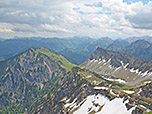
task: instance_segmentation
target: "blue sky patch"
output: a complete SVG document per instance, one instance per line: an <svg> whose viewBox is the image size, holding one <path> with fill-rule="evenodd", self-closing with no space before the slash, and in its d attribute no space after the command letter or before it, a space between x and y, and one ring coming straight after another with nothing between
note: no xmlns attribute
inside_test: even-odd
<svg viewBox="0 0 152 114"><path fill-rule="evenodd" d="M100 2L96 2L92 4L85 4L85 6L92 7L102 7L102 3Z"/></svg>
<svg viewBox="0 0 152 114"><path fill-rule="evenodd" d="M128 4L134 3L140 1L144 4L146 4L150 1L152 0L124 0L122 1Z"/></svg>
<svg viewBox="0 0 152 114"><path fill-rule="evenodd" d="M73 8L74 11L80 10L80 8Z"/></svg>
<svg viewBox="0 0 152 114"><path fill-rule="evenodd" d="M115 14L110 12L103 13L105 12L89 12L77 11L79 13L83 15L90 14L103 14L110 15Z"/></svg>
<svg viewBox="0 0 152 114"><path fill-rule="evenodd" d="M111 15L115 13L108 12L104 13L107 15Z"/></svg>

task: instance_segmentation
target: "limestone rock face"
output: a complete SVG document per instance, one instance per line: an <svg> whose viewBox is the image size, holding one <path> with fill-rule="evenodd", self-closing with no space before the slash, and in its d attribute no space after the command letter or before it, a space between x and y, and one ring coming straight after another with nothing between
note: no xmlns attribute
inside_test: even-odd
<svg viewBox="0 0 152 114"><path fill-rule="evenodd" d="M88 60L85 61L81 66L81 68L94 72L100 75L104 75L105 78L111 80L122 79L125 84L133 86L134 85L136 85L143 81L148 80L152 80L152 61L147 61L139 59L129 55L123 53L106 50L101 48L97 48L95 52L90 56Z"/></svg>

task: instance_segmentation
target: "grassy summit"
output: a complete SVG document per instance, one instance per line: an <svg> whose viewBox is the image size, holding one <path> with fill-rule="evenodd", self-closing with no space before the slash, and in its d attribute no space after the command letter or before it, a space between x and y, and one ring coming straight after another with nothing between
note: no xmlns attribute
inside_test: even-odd
<svg viewBox="0 0 152 114"><path fill-rule="evenodd" d="M40 47L36 49L36 51L43 54L47 56L52 60L55 61L60 65L61 65L62 68L66 69L66 71L72 70L71 69L71 68L76 66L76 65L72 63L67 59L63 56L62 55L48 49L43 47Z"/></svg>

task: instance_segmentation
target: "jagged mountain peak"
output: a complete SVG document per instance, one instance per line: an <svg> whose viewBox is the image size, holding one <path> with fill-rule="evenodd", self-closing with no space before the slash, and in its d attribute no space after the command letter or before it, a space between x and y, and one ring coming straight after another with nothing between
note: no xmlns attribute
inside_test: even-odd
<svg viewBox="0 0 152 114"><path fill-rule="evenodd" d="M90 56L88 60L81 65L83 69L86 69L97 73L101 75L105 75L106 78L116 78L124 80L124 83L130 85L135 85L141 82L142 81L149 79L151 80L152 78L152 61L147 61L139 59L129 55L123 53L106 50L101 48L97 48L95 52Z"/></svg>
<svg viewBox="0 0 152 114"><path fill-rule="evenodd" d="M1 73L0 78L0 96L2 101L6 101L5 103L1 102L0 103L1 107L13 102L15 103L26 102L24 103L28 102L31 102L27 100L33 99L33 96L37 97L37 92L41 91L41 90L45 85L47 83L53 79L57 80L58 79L69 71L75 65L70 62L63 56L55 52L50 50L43 47L38 47L40 48L31 48L5 61L0 64L0 68ZM25 106L29 108L31 107ZM2 107L0 109L1 110Z"/></svg>
<svg viewBox="0 0 152 114"><path fill-rule="evenodd" d="M110 41L114 41L109 37L102 37L99 39Z"/></svg>
<svg viewBox="0 0 152 114"><path fill-rule="evenodd" d="M138 40L129 45L128 48L147 48L151 46L152 44L149 42L143 39L139 40Z"/></svg>
<svg viewBox="0 0 152 114"><path fill-rule="evenodd" d="M99 42L107 43L111 44L113 41L111 38L107 37L102 37L97 40Z"/></svg>
<svg viewBox="0 0 152 114"><path fill-rule="evenodd" d="M138 40L134 42L126 47L123 51L124 52L127 54L137 57L143 59L147 60L151 60L152 50L152 44L145 40Z"/></svg>
<svg viewBox="0 0 152 114"><path fill-rule="evenodd" d="M125 64L129 62L129 59L133 58L134 59L136 58L129 55L119 52L112 51L108 50L98 47L94 53L88 58L93 59L105 59L107 62L110 58L112 61L111 62L123 61Z"/></svg>

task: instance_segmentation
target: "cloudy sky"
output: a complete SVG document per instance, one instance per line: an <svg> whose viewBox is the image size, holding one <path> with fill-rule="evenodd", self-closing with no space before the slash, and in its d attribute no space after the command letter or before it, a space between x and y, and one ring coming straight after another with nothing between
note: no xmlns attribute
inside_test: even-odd
<svg viewBox="0 0 152 114"><path fill-rule="evenodd" d="M152 0L0 0L0 38L11 38L15 36L24 37L31 37L35 36L48 37L64 37L79 36L102 37L107 36L115 38L123 38L133 36L142 36L147 35L152 36Z"/></svg>

